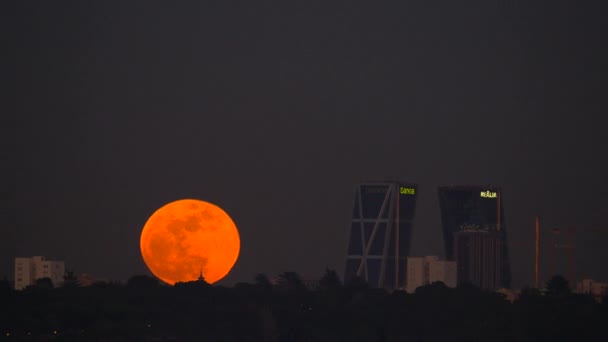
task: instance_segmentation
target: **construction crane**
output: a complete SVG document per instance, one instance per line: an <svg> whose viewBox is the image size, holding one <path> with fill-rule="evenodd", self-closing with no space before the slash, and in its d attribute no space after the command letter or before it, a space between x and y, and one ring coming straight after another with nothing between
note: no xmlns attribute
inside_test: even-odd
<svg viewBox="0 0 608 342"><path fill-rule="evenodd" d="M588 233L608 233L608 229L603 228L566 227L568 228L555 228L551 230L552 235L551 248L551 274L555 274L556 270L556 260L559 250L564 250L567 255L568 278L572 286L574 285L575 277L574 252L576 248L575 241L576 234L583 233L587 234ZM558 243L557 236L565 232L565 243Z"/></svg>
<svg viewBox="0 0 608 342"><path fill-rule="evenodd" d="M558 244L556 240L557 235L561 234L562 230L558 228L551 229L552 236L551 251L550 270L552 275L554 275L556 271L556 264L557 250L562 249L566 250L568 263L568 278L572 287L574 284L574 251L575 247L574 242L575 229L571 227L566 228L566 239L567 243L563 244Z"/></svg>
<svg viewBox="0 0 608 342"><path fill-rule="evenodd" d="M558 253L561 249L567 253L567 258L568 278L572 285L574 285L575 275L574 254L576 247L574 243L576 232L591 233L608 233L608 229L604 228L592 228L568 227L564 229L554 228L549 231L551 235L551 242L549 251L550 255L550 273L552 277L556 272L556 261ZM535 218L535 254L534 266L535 282L536 288L540 288L540 258L541 252L540 248L541 232L541 226L538 214ZM566 239L566 243L558 243L557 237L563 233L561 232L565 232Z"/></svg>
<svg viewBox="0 0 608 342"><path fill-rule="evenodd" d="M536 216L535 221L535 287L538 289L540 285L539 281L540 264L539 266L540 254L540 225L539 218L540 217Z"/></svg>

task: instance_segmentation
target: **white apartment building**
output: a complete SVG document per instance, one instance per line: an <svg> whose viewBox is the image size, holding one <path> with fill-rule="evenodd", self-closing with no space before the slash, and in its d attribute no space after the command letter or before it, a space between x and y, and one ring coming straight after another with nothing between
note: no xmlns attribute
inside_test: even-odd
<svg viewBox="0 0 608 342"><path fill-rule="evenodd" d="M407 262L407 283L406 290L409 294L415 292L416 288L435 282L440 281L444 283L449 287L455 287L457 280L456 262L440 260L438 256L426 256L424 257L408 257Z"/></svg>
<svg viewBox="0 0 608 342"><path fill-rule="evenodd" d="M457 287L457 276L456 261L435 260L429 263L429 283L438 282L438 281L443 282L446 286L451 287Z"/></svg>
<svg viewBox="0 0 608 342"><path fill-rule="evenodd" d="M35 256L30 258L15 258L15 290L21 290L30 285L35 284L36 279L45 278L50 278L54 286L61 285L65 271L64 261L60 261L48 260L44 257L40 256Z"/></svg>

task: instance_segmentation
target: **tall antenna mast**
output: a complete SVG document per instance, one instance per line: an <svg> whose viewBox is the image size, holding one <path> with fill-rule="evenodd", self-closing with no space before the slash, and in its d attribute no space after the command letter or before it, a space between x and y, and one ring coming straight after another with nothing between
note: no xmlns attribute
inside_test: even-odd
<svg viewBox="0 0 608 342"><path fill-rule="evenodd" d="M400 185L398 185L395 192L396 200L396 206L395 229L395 274L393 288L396 289L398 288L399 280L399 270L401 266L399 263L400 259L399 245L400 217Z"/></svg>
<svg viewBox="0 0 608 342"><path fill-rule="evenodd" d="M574 228L569 228L567 231L567 236L568 240L567 244L568 252L568 269L570 285L571 287L575 286L574 279L575 276L574 271L574 232L575 234Z"/></svg>
<svg viewBox="0 0 608 342"><path fill-rule="evenodd" d="M501 231L501 209L500 211L501 205L501 193L500 188L498 192L497 190L497 230L500 231Z"/></svg>
<svg viewBox="0 0 608 342"><path fill-rule="evenodd" d="M539 289L539 262L540 242L540 227L538 214L535 219L535 287Z"/></svg>

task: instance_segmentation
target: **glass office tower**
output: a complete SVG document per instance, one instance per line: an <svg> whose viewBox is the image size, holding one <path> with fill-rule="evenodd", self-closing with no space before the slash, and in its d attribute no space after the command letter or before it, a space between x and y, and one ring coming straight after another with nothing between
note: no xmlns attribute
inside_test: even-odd
<svg viewBox="0 0 608 342"><path fill-rule="evenodd" d="M483 231L461 231L454 234L454 241L455 245L454 250L457 269L457 277L458 283L462 283L466 282L486 290L495 290L501 288L506 287L505 274L502 268L504 263L503 259L505 255L503 237L500 233Z"/></svg>
<svg viewBox="0 0 608 342"><path fill-rule="evenodd" d="M469 282L483 288L490 289L505 287L510 287L511 275L504 213L501 200L502 192L500 188L489 186L443 186L438 189L445 254L447 259L457 261L459 283Z"/></svg>
<svg viewBox="0 0 608 342"><path fill-rule="evenodd" d="M409 254L417 192L417 185L408 183L388 182L367 182L356 185L354 191L354 202L346 264L345 277L346 283L351 277L358 276L364 278L371 286L389 289L404 288L406 284L407 268L407 258Z"/></svg>

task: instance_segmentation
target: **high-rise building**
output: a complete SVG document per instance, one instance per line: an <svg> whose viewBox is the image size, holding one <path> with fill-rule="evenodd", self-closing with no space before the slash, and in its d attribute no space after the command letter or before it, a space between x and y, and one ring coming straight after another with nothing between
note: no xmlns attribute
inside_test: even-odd
<svg viewBox="0 0 608 342"><path fill-rule="evenodd" d="M503 262L504 250L504 245L502 236L496 232L488 231L461 231L454 234L455 256L458 270L457 274L459 283L470 283L482 289L494 290L505 287L503 279L504 275L501 269Z"/></svg>
<svg viewBox="0 0 608 342"><path fill-rule="evenodd" d="M356 185L354 191L354 201L344 280L346 281L355 276L363 277L371 286L389 289L404 288L406 284L407 272L407 266L406 259L409 254L412 229L415 209L417 186L409 183L387 182L367 182Z"/></svg>
<svg viewBox="0 0 608 342"><path fill-rule="evenodd" d="M504 213L502 203L502 191L499 187L487 186L445 186L438 189L441 216L445 255L448 260L456 260L458 267L458 281L485 284L481 287L489 289L510 287L511 275ZM456 235L462 232L461 241L456 243ZM491 279L495 279L494 282L480 282L480 279ZM475 265L484 265L479 271L474 270ZM486 246L481 250L471 250L482 246ZM458 255L456 255L456 246L458 246Z"/></svg>
<svg viewBox="0 0 608 342"><path fill-rule="evenodd" d="M15 258L15 289L20 290L26 287L35 284L36 279L46 278L50 278L54 286L57 286L63 282L63 278L65 271L64 261L58 261L48 260L44 257L40 256L35 256L30 258L25 258L21 257Z"/></svg>
<svg viewBox="0 0 608 342"><path fill-rule="evenodd" d="M456 287L456 263L453 261L440 260L439 256L427 256L423 257L407 257L407 283L406 292L413 293L419 287L436 282L442 282L449 287Z"/></svg>

